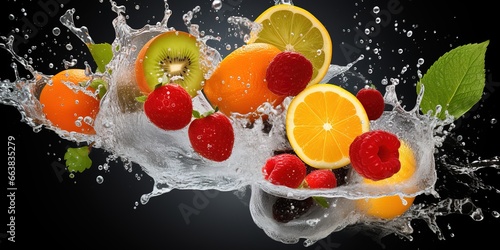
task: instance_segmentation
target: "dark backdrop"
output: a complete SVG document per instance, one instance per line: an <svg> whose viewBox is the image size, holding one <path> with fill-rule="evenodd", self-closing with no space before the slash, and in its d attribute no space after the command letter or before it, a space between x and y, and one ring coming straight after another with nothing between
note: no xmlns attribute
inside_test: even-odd
<svg viewBox="0 0 500 250"><path fill-rule="evenodd" d="M111 164L109 171L99 170L97 166L105 162L106 153L99 150L91 152L95 163L91 169L70 179L63 171L63 154L72 143L61 139L49 130L36 131L22 122L19 113L13 107L1 105L2 127L2 138L7 145L7 135L16 136L16 170L16 244L11 243L6 240L8 204L5 198L1 210L0 249L8 249L14 246L46 246L55 248L74 249L126 248L145 249L304 249L302 243L289 245L274 241L254 224L248 209L248 194L241 199L231 192L176 190L152 199L145 205L136 204L142 195L152 190L152 180L135 164L129 172L119 163ZM424 72L440 55L459 45L490 40L487 56L487 86L483 100L459 121L455 133L463 135L466 150L459 158L472 160L500 155L498 151L498 126L488 122L493 118L498 119L498 87L500 83L498 17L492 2L481 0L467 3L439 4L435 1L360 1L294 0L295 4L311 11L329 30L334 45L333 64L345 65L363 54L366 58L355 65L355 70L380 87L384 79L399 78L404 82L399 90L405 104L412 108L415 96L414 86L418 70ZM23 29L37 18L38 24L25 44L18 44L19 53L32 59L37 70L53 75L62 68L62 60L78 59L78 67L90 59L83 45L57 20L67 9L76 8L76 26L87 26L95 42L110 42L115 38L111 22L115 15L107 1L47 0L23 2L7 0L2 7L0 35L8 35L15 27ZM442 241L421 221L411 222L415 229L413 241L390 235L379 241L359 231L346 230L333 234L308 249L426 249L433 247L449 247L471 244L481 246L496 245L500 223L492 214L500 208L496 202L485 202L485 220L475 221L465 215L451 215L437 219L447 240ZM163 1L117 1L127 6L128 21L134 28L159 21L163 14ZM182 14L199 4L202 8L201 27L209 26L214 14L210 12L210 1L168 1L174 13L169 24L183 30ZM253 19L275 1L223 0L224 15L243 15ZM9 66L12 61L9 54L0 50L1 79L14 79L14 72ZM187 222L179 210L180 205L194 207L201 197L206 198ZM374 5L381 8L382 22L376 26L372 12ZM482 201L494 201L499 195L472 194ZM228 35L227 29L215 27L222 37ZM61 35L55 37L52 31L55 26L61 28ZM374 27L369 36L362 35L365 27ZM241 45L241 39L231 38L230 45ZM425 58L425 63L419 68L415 67L419 58ZM387 12L392 3L399 7L396 12ZM104 177L104 183L98 184L95 178L100 175ZM358 42L361 38L369 47L368 51ZM68 51L64 46L70 42L74 50ZM401 69L407 65L409 69L401 75ZM499 179L495 171L490 178ZM213 43L222 49L226 45ZM227 50L221 49L221 54L228 54ZM398 53L399 48L405 49L402 54ZM0 176L6 176L5 169Z"/></svg>

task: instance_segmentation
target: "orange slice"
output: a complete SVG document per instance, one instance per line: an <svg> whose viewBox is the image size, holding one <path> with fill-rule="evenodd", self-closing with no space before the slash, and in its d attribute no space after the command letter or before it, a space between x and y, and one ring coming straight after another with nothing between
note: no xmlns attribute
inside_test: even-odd
<svg viewBox="0 0 500 250"><path fill-rule="evenodd" d="M307 164L316 168L328 168L333 169L345 166L350 163L349 152L350 145L357 136L369 130L370 123L364 108L357 98L350 92L338 86L330 84L316 84L308 87L292 99L288 108L286 119L286 133L292 148L299 157Z"/></svg>

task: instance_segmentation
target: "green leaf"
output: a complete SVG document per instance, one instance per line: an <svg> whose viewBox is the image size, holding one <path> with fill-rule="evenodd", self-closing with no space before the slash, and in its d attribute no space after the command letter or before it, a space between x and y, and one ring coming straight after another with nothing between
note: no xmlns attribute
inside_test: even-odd
<svg viewBox="0 0 500 250"><path fill-rule="evenodd" d="M99 89L99 99L102 99L107 90L107 82L102 79L96 79L91 82L90 87L94 88L95 90Z"/></svg>
<svg viewBox="0 0 500 250"><path fill-rule="evenodd" d="M135 98L137 102L144 103L147 99L147 95L142 95L140 96L139 96Z"/></svg>
<svg viewBox="0 0 500 250"><path fill-rule="evenodd" d="M197 119L198 119L202 118L207 117L218 111L218 110L217 106L216 108L208 111L204 113L203 114L196 110L193 110L192 112L192 116Z"/></svg>
<svg viewBox="0 0 500 250"><path fill-rule="evenodd" d="M446 112L456 119L460 117L469 110L481 99L485 83L485 54L489 41L465 45L453 49L442 56L432 65L421 79L417 85L417 94L424 85L424 91L420 105L421 112L427 113L430 111L437 117L443 120L446 119ZM436 108L441 105L441 113L435 114Z"/></svg>
<svg viewBox="0 0 500 250"><path fill-rule="evenodd" d="M315 196L311 197L321 206L324 208L328 208L329 206L329 204L325 197Z"/></svg>
<svg viewBox="0 0 500 250"><path fill-rule="evenodd" d="M89 147L87 146L82 146L84 147L74 148L68 148L66 154L65 152L64 158L66 162L66 168L67 166L69 172L80 172L80 173L87 169L91 167L92 163L92 161L89 156Z"/></svg>
<svg viewBox="0 0 500 250"><path fill-rule="evenodd" d="M201 118L201 113L199 111L195 110L192 111L192 116L197 119Z"/></svg>
<svg viewBox="0 0 500 250"><path fill-rule="evenodd" d="M103 73L105 72L106 66L111 60L113 56L113 53L111 44L107 43L102 43L98 44L87 44L87 45L94 60L97 66L97 71Z"/></svg>

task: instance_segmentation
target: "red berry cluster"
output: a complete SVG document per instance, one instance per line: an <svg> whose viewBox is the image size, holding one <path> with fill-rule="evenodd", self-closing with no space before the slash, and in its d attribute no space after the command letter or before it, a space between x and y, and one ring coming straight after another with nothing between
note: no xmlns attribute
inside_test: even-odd
<svg viewBox="0 0 500 250"><path fill-rule="evenodd" d="M268 66L266 73L266 79L269 90L278 95L287 96L295 96L305 89L312 77L313 71L312 63L308 59L298 52L284 51L275 56Z"/></svg>
<svg viewBox="0 0 500 250"><path fill-rule="evenodd" d="M283 154L279 154L269 158L266 162L262 169L263 174L265 179L276 185L281 185L293 188L297 188L301 187L308 188L333 188L337 186L337 181L336 177L332 171L328 169L316 169L307 173L307 167L303 161L294 154L285 153Z"/></svg>
<svg viewBox="0 0 500 250"><path fill-rule="evenodd" d="M399 159L399 152L400 142L397 136L389 132L381 130L376 130L367 132L355 138L355 139L350 146L349 154L352 167L363 177L377 181L390 177L399 171L401 166Z"/></svg>

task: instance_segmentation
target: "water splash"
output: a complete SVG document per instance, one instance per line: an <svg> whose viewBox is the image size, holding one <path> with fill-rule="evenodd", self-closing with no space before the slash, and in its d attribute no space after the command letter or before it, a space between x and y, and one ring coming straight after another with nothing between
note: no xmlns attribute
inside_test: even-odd
<svg viewBox="0 0 500 250"><path fill-rule="evenodd" d="M483 220L483 211L469 198L440 198L439 190L446 189L447 185L439 184L436 169L447 173L448 178L465 177L456 182L462 184L471 192L478 190L487 190L500 193L493 185L486 185L478 174L485 169L499 170L497 157L473 161L464 166L462 161L455 162L446 155L439 156L435 162L435 147L439 148L448 139L449 131L452 127L452 119L442 122L426 114L418 114L418 104L424 90L418 95L416 105L408 111L403 108L397 94L398 79L393 79L387 84L384 99L393 108L372 124L373 129L382 128L393 132L409 143L418 156L418 173L406 183L396 187L369 188L361 182L356 173L348 172L345 177L347 184L332 190L300 190L272 185L262 180L260 167L275 151L290 150L283 128L285 111L290 99L285 100L283 105L275 109L265 105L259 109L269 115L272 126L258 119L252 128L247 128L245 120L233 119L236 134L235 149L230 159L222 163L208 162L194 153L186 139L186 129L168 133L160 130L147 122L140 106L132 97L138 93L132 68L139 50L149 39L162 32L176 30L167 24L172 14L168 2L164 0L164 15L161 21L154 25L146 25L139 29L133 29L127 23L125 7L110 1L111 9L116 15L113 24L116 37L112 44L114 56L108 67L111 71L103 73L94 73L87 67L89 74L106 80L109 84L109 89L102 101L99 114L95 121L96 137L63 132L51 126L44 116L37 98L41 88L50 81L50 76L36 71L25 58L16 54L12 48L13 37L5 38L0 47L8 51L17 62L31 73L32 78L20 78L16 63L12 65L16 78L13 82L2 80L0 87L2 104L16 106L22 115L22 120L39 132L43 126L53 130L65 139L81 142L92 142L94 146L106 150L115 158L139 164L144 172L154 179L153 190L140 198L140 203L145 204L152 198L169 192L174 189L215 189L225 191L239 190L250 185L252 189L250 211L255 222L273 239L287 243L294 243L303 238L307 246L350 225L365 224L381 229L380 236L394 233L410 239L413 230L407 221L423 219L441 240L443 236L436 222L437 217L455 213L468 215L474 220ZM392 221L384 222L365 217L354 209L353 201L360 198L386 196L396 194L402 196L430 195L436 202L414 204L408 213ZM270 207L278 197L303 199L311 196L322 196L328 198L332 206L326 210L319 207L313 208L307 215L291 224L284 225L273 220ZM210 40L220 41L221 37L205 36L193 18L201 9L196 6L182 17L187 30L206 45L201 48L206 68L214 69L222 59L218 51L205 44ZM357 81L356 88L367 83L366 78L352 70L357 61L364 60L364 55L345 66L331 65L323 81L343 85ZM75 27L73 16L76 10L70 8L60 19L61 23L85 44L94 44L87 27ZM239 27L239 37L246 42L249 33L257 31L259 27L247 18L235 16L228 18L228 24ZM193 99L196 109L202 110L210 108L201 94ZM276 4L285 3L292 5L291 1L275 1ZM220 3L214 1L212 7L216 10ZM98 176L95 181L102 183L102 176ZM247 148L252 148L253 152L249 154ZM211 75L209 70L206 79Z"/></svg>

